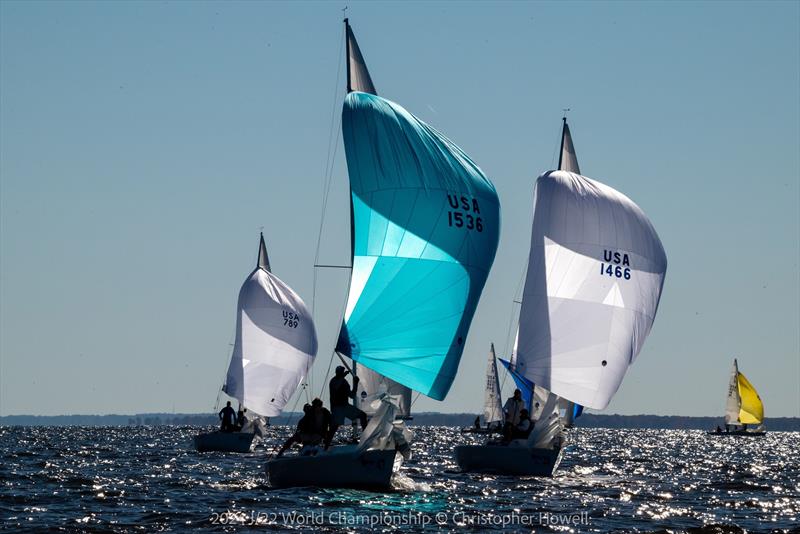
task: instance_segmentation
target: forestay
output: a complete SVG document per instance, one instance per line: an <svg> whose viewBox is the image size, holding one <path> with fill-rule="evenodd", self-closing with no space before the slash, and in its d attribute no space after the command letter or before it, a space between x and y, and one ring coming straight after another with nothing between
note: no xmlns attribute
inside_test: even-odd
<svg viewBox="0 0 800 534"><path fill-rule="evenodd" d="M604 184L570 172L550 171L539 177L535 188L534 215L529 263L521 307L517 361L517 371L536 384L572 402L597 409L605 408L618 388L627 369L637 356L653 324L660 297L667 265L666 255L655 229L640 208L623 194Z"/></svg>
<svg viewBox="0 0 800 534"><path fill-rule="evenodd" d="M302 299L287 285L271 272L262 234L260 242L258 266L245 281L239 292L235 343L223 390L257 415L272 417L278 415L307 374L317 353L317 339L312 317Z"/></svg>

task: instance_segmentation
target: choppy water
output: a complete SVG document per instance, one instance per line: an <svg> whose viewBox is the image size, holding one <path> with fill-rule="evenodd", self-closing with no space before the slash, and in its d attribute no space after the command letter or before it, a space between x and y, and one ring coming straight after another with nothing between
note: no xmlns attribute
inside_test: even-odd
<svg viewBox="0 0 800 534"><path fill-rule="evenodd" d="M0 514L2 529L36 531L183 531L193 529L220 531L335 531L345 527L350 531L389 530L497 531L578 532L800 532L800 433L771 433L762 439L710 438L700 431L680 431L573 429L563 464L553 479L521 478L458 473L451 454L455 444L479 442L478 436L461 436L456 428L416 427L415 457L407 464L394 492L378 493L351 490L271 489L264 473L265 445L248 455L198 454L191 446L198 427L41 428L0 428ZM273 445L286 435L287 429L274 429L266 445Z"/></svg>

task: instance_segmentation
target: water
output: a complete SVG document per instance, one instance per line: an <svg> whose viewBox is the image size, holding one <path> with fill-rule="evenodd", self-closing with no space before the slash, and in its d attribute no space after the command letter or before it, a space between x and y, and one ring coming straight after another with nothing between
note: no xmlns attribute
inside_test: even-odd
<svg viewBox="0 0 800 534"><path fill-rule="evenodd" d="M521 478L459 473L451 456L454 445L481 441L477 436L461 436L456 428L416 427L415 457L406 464L393 492L379 493L349 490L296 489L272 490L264 474L265 446L248 455L198 454L191 447L197 427L121 427L99 428L57 427L5 427L0 429L0 526L5 530L99 532L214 530L219 531L339 531L343 525L349 531L387 530L500 531L575 532L800 532L800 433L770 433L764 438L711 438L698 431L573 429L565 459L554 478ZM269 446L286 435L287 429L271 429Z"/></svg>

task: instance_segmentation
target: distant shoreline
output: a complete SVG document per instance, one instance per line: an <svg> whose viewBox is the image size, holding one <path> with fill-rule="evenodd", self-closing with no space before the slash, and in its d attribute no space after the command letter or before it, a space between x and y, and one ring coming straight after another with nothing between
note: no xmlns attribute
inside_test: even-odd
<svg viewBox="0 0 800 534"><path fill-rule="evenodd" d="M218 421L214 414L189 414L148 413L129 415L68 415L50 416L12 415L0 417L0 426L157 426L161 425L182 426L193 426L216 425ZM674 416L595 414L587 413L576 420L575 426L588 428L641 429L662 429L709 430L724 424L722 416ZM414 419L408 423L412 426L471 426L477 414L455 414L431 412L422 412L414 415ZM800 431L800 417L777 417L767 419L765 423L768 431ZM273 425L295 424L300 414L291 413L270 419Z"/></svg>

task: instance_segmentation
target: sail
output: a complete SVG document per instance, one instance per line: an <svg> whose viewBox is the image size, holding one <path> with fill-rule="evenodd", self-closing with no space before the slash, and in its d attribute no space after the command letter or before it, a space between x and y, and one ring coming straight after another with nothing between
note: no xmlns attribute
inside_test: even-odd
<svg viewBox="0 0 800 534"><path fill-rule="evenodd" d="M654 321L666 271L666 254L653 226L640 208L623 194L606 185L577 174L563 171L549 171L538 178L534 195L534 216L528 269L521 306L517 371L536 384L571 402L597 409L605 408L618 388L629 366L639 353Z"/></svg>
<svg viewBox="0 0 800 534"><path fill-rule="evenodd" d="M377 93L355 37L347 19L345 18L347 55L347 92L358 91L373 94Z"/></svg>
<svg viewBox="0 0 800 534"><path fill-rule="evenodd" d="M351 189L352 237L352 270L350 290L337 350L361 364L403 385L440 401L445 397L455 376L473 315L495 255L499 236L499 201L493 185L463 151L444 136L396 104L373 94L352 91L345 98L342 125Z"/></svg>
<svg viewBox="0 0 800 534"><path fill-rule="evenodd" d="M528 437L528 446L531 448L552 448L556 442L560 440L562 435L563 427L562 421L559 415L559 398L551 393L537 409L538 414L535 419L536 423L531 433Z"/></svg>
<svg viewBox="0 0 800 534"><path fill-rule="evenodd" d="M745 376L739 371L737 378L737 388L741 401L741 405L738 416L739 421L743 424L761 424L763 421L763 404L758 394L755 389Z"/></svg>
<svg viewBox="0 0 800 534"><path fill-rule="evenodd" d="M409 388L373 371L370 369L362 366L357 369L357 374L359 379L357 401L357 406L371 417L375 415L374 400L375 396L381 393L386 393L399 399L396 414L399 418L407 419L411 417L411 402L412 392Z"/></svg>
<svg viewBox="0 0 800 534"><path fill-rule="evenodd" d="M259 246L258 266L245 281L239 293L235 342L224 388L225 392L257 415L272 417L278 415L305 377L312 364L317 352L317 339L312 317L301 298L286 284L269 271L269 264L262 234Z"/></svg>
<svg viewBox="0 0 800 534"><path fill-rule="evenodd" d="M486 423L502 422L504 417L500 395L500 388L494 346L492 342L489 354L487 366L485 392L484 417Z"/></svg>
<svg viewBox="0 0 800 534"><path fill-rule="evenodd" d="M738 381L738 364L735 358L734 361L727 392L726 400L725 423L731 425L739 423L739 414L741 402L739 394Z"/></svg>
<svg viewBox="0 0 800 534"><path fill-rule="evenodd" d="M551 395L549 391L533 383L516 371L517 352L519 336L519 332L517 332L511 357L509 361L499 359L512 377L517 387L521 391L524 402L528 409L532 420L537 421L541 416L544 405ZM557 402L557 406L561 415L562 423L567 426L571 425L577 417L581 415L583 410L583 406L555 396Z"/></svg>
<svg viewBox="0 0 800 534"><path fill-rule="evenodd" d="M558 170L561 170L578 174L580 174L580 170L577 159L569 127L566 121L566 116L563 118L562 139L559 160Z"/></svg>

